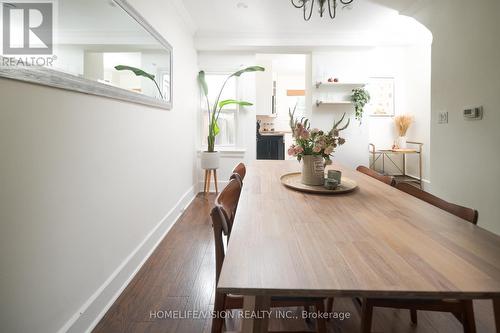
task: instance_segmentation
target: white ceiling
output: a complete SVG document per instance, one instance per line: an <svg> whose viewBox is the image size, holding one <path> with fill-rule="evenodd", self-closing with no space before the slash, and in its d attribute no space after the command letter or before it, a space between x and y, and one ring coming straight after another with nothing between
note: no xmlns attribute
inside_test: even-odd
<svg viewBox="0 0 500 333"><path fill-rule="evenodd" d="M355 0L351 6L338 10L336 19L332 20L328 15L320 19L317 9L317 4L311 20L307 22L302 19L302 10L294 8L289 0L184 0L183 2L193 21L196 26L196 43L199 49L222 48L241 47L247 44L269 46L279 43L290 45L308 45L312 44L320 46L335 45L361 45L414 43L425 35L426 29L411 18L399 15L397 10L389 8L389 6L400 9L408 8L421 0Z"/></svg>
<svg viewBox="0 0 500 333"><path fill-rule="evenodd" d="M294 8L289 0L183 0L191 14L200 32L251 32L262 33L285 32L319 32L332 31L339 32L359 30L382 23L392 16L397 15L395 11L366 0L356 0L350 9L340 10L335 21L325 17L321 18L316 11L308 23L303 20L301 10ZM238 8L238 3L245 3L249 8Z"/></svg>

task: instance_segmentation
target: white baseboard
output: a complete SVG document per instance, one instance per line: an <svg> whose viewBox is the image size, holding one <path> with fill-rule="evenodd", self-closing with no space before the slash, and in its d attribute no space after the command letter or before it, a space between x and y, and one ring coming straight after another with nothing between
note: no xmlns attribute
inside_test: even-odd
<svg viewBox="0 0 500 333"><path fill-rule="evenodd" d="M430 181L426 179L422 179L422 183L429 185L432 183ZM416 179L418 179L418 176L414 175L410 173L407 174L407 175Z"/></svg>
<svg viewBox="0 0 500 333"><path fill-rule="evenodd" d="M122 263L93 295L81 306L80 310L76 313L59 329L58 333L64 333L68 332L75 333L91 332L136 274L153 252L190 203L193 201L197 193L195 186L192 186L137 247Z"/></svg>

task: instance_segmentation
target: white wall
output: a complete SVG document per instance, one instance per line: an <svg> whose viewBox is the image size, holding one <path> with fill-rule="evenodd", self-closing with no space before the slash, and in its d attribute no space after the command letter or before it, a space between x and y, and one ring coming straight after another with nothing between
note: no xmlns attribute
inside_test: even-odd
<svg viewBox="0 0 500 333"><path fill-rule="evenodd" d="M416 120L408 135L410 139L424 142L424 159L423 176L429 186L430 137L430 44L386 47L341 47L331 48L327 51L314 51L310 57L312 61L305 63L305 73L300 74L304 78L310 70L312 78L307 78L306 86L313 100L324 97L332 88L322 87L318 89L311 83L331 77L337 77L345 82L367 82L369 77L394 77L396 81L396 99L395 106L396 114L410 113L414 115ZM353 105L337 106L322 106L318 108L307 102L305 115L311 119L313 127L329 129L335 120L339 120L344 112L351 117L351 126L343 133L348 142L335 153L334 160L354 168L359 165L369 165L368 143L374 143L379 148L390 148L397 136L393 118L377 118L365 116L361 127L355 119ZM253 52L234 52L226 51L214 52L199 52L199 67L207 71L227 72L237 69L244 65L252 65L256 60ZM247 137L239 139L237 146L248 151L255 152L255 113L251 107L239 119L239 124L246 129ZM273 119L276 130L288 130L287 117L287 109L278 107L278 117ZM281 68L285 66L291 55L259 54L257 58L275 62L281 59ZM223 159L220 179L225 179L238 158ZM252 77L243 77L242 81L245 85L244 93L250 99L255 90L255 84ZM410 157L407 172L416 175L418 163ZM245 154L240 160L251 161L256 155ZM285 67L275 73L276 78L287 71ZM296 81L295 74L291 72L290 82ZM350 88L343 93L350 94ZM387 164L389 171L394 171Z"/></svg>
<svg viewBox="0 0 500 333"><path fill-rule="evenodd" d="M423 142L423 176L425 189L430 187L430 166L431 162L430 153L430 104L431 46L426 44L398 47L384 47L374 49L369 56L373 63L370 69L370 77L395 77L395 115L408 114L414 115L415 120L407 133L408 141ZM394 117L368 117L369 125L369 141L375 144L377 148L390 148L393 144L398 135L394 123ZM407 155L407 173L414 176L418 176L418 160L416 156ZM390 162L385 164L386 170L393 172L399 172ZM401 167L401 158L393 155L393 160ZM378 169L382 168L380 159L376 165Z"/></svg>
<svg viewBox="0 0 500 333"><path fill-rule="evenodd" d="M500 163L500 150L498 146L500 142L500 44L499 40L500 30L500 2L496 0L468 1L463 0L442 0L428 3L415 17L432 32L434 39L432 54L432 83L431 172L433 193L453 202L475 208L479 210L479 225L500 234L500 178L498 170ZM484 119L480 121L467 121L463 119L462 111L465 106L484 105ZM447 111L449 115L449 124L437 124L438 111Z"/></svg>
<svg viewBox="0 0 500 333"><path fill-rule="evenodd" d="M332 48L328 51L313 52L312 59L313 82L324 81L330 77L339 78L340 82L368 82L369 77L395 77L395 115L409 113L415 116L415 123L408 133L409 140L424 142L424 164L423 173L424 179L429 180L430 106L430 45L423 45L384 47L342 47ZM344 112L351 118L351 125L343 134L347 140L346 144L338 149L334 159L345 165L352 167L359 165L368 165L368 144L373 143L379 148L390 148L397 136L394 125L394 118L390 117L380 118L367 116L367 108L361 126L354 117L354 108L350 105L312 107L311 119L314 126L324 129L329 128L334 120L338 120ZM317 89L313 86L313 100L335 99L339 96L327 96L334 94L344 94L344 100L350 93L351 87L343 88L321 87ZM411 174L417 174L417 161L409 160L407 172Z"/></svg>
<svg viewBox="0 0 500 333"><path fill-rule="evenodd" d="M174 109L167 111L124 102L4 79L0 79L0 248L1 273L0 296L0 319L2 332L85 332L102 313L178 215L193 196L196 179L195 158L196 116L198 93L196 82L196 56L191 33L183 24L170 0L143 1L133 0L133 4L174 47Z"/></svg>

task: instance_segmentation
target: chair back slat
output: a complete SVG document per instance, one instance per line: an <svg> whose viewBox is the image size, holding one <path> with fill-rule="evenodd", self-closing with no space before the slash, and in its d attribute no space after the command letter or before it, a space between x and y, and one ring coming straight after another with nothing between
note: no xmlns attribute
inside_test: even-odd
<svg viewBox="0 0 500 333"><path fill-rule="evenodd" d="M230 180L235 179L239 182L242 187L243 181L241 177L238 173L234 173L230 176Z"/></svg>
<svg viewBox="0 0 500 333"><path fill-rule="evenodd" d="M396 185L397 190L398 189L413 196L429 203L456 216L476 225L478 220L478 211L473 209L457 205L446 201L429 193L417 188L416 187L406 183L400 183Z"/></svg>
<svg viewBox="0 0 500 333"><path fill-rule="evenodd" d="M239 181L235 179L232 179L215 200L215 205L210 214L212 221L214 233L214 239L216 259L216 281L218 281L223 262L225 257L224 240L224 235L229 238L231 231L237 204L241 190L241 185Z"/></svg>
<svg viewBox="0 0 500 333"><path fill-rule="evenodd" d="M246 174L246 167L244 163L240 163L236 166L235 166L232 172L232 174L237 174L240 176L242 183L244 179Z"/></svg>
<svg viewBox="0 0 500 333"><path fill-rule="evenodd" d="M358 166L356 170L380 181L387 184L387 185L394 186L396 183L394 177L390 176L386 176L364 166Z"/></svg>
<svg viewBox="0 0 500 333"><path fill-rule="evenodd" d="M229 183L217 197L215 201L215 205L221 209L223 215L225 216L228 228L228 233L231 233L232 226L238 203L241 192L242 186L241 182L237 179L230 179Z"/></svg>

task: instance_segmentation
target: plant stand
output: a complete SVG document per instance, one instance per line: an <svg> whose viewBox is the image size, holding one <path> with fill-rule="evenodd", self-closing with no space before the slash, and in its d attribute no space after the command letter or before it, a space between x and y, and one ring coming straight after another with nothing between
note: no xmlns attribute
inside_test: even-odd
<svg viewBox="0 0 500 333"><path fill-rule="evenodd" d="M217 170L215 169L207 169L205 170L204 189L204 193L205 195L210 192L210 186L212 171L213 173L213 175L216 193L218 193L217 173Z"/></svg>

